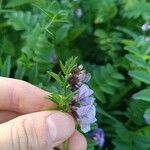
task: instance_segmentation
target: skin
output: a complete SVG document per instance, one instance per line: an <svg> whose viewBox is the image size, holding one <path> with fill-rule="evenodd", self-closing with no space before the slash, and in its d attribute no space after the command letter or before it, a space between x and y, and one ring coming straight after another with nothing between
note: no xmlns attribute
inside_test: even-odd
<svg viewBox="0 0 150 150"><path fill-rule="evenodd" d="M66 113L58 111L40 111L46 108L56 109L56 105L51 101L45 99L49 93L30 84L24 81L13 79L0 77L0 136L0 149L7 150L51 150L55 147L60 147L58 148L63 149L62 143L68 139L68 144L69 150L86 150L87 143L83 135L75 130L75 122L72 116Z"/></svg>

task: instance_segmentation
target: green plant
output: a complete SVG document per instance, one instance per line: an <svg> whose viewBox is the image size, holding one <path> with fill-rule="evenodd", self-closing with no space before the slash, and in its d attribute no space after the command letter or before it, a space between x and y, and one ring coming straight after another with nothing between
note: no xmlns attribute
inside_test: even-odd
<svg viewBox="0 0 150 150"><path fill-rule="evenodd" d="M149 124L145 121L144 114L145 110L149 109L150 103L150 43L145 39L149 36L149 32L142 31L141 27L145 22L149 23L150 19L150 4L149 0L97 0L50 0L0 0L0 75L24 80L51 92L56 93L61 91L57 82L54 81L53 76L60 84L62 79L57 78L60 74L59 61L62 60L62 65L69 58L78 56L78 64L83 64L87 71L91 73L91 80L89 85L94 91L94 95L96 99L97 117L98 122L97 127L103 128L105 132L105 143L103 149L130 150L146 150L150 149L150 144L149 140L150 132ZM87 137L89 150L101 148L95 146L95 143ZM71 62L66 66L69 69ZM56 74L52 73L53 70ZM46 72L49 71L50 75Z"/></svg>

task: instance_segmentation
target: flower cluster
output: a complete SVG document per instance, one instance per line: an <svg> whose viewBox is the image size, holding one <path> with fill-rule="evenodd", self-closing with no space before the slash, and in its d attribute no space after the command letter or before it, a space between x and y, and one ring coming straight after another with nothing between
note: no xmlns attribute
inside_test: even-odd
<svg viewBox="0 0 150 150"><path fill-rule="evenodd" d="M96 129L88 135L92 138L92 139L96 141L96 143L99 147L103 147L105 140L105 135L103 130L104 129L98 128Z"/></svg>
<svg viewBox="0 0 150 150"><path fill-rule="evenodd" d="M73 69L69 78L69 83L71 88L74 90L78 89L83 83L86 83L90 80L91 76L90 74L86 74L84 70L83 71L83 66L81 65L77 67L76 67Z"/></svg>
<svg viewBox="0 0 150 150"><path fill-rule="evenodd" d="M85 133L89 131L90 131L90 125L95 122L96 122L96 117L95 119L96 113L96 109L94 105L94 97L92 97L93 92L86 83L90 80L90 74L86 74L82 66L79 66L74 68L70 76L69 81L71 89L75 91L76 93L76 95L74 96L72 101L70 105L71 105L71 110L72 108L73 113L77 119L77 120L79 123L82 131Z"/></svg>

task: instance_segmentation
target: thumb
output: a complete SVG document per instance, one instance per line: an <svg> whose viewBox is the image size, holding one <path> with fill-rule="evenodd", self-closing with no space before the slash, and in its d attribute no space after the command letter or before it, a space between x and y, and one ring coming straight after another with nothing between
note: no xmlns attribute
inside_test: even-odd
<svg viewBox="0 0 150 150"><path fill-rule="evenodd" d="M60 144L70 137L74 132L75 130L75 123L72 117L68 114L57 111L52 111L54 112L40 112L24 115L7 122L0 125L0 143L1 147L0 149L7 150L31 150L29 149L36 150L48 150Z"/></svg>

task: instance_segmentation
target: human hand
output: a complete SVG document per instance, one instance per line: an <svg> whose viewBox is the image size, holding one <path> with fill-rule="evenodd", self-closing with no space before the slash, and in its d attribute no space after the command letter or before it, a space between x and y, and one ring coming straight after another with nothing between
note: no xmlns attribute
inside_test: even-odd
<svg viewBox="0 0 150 150"><path fill-rule="evenodd" d="M82 134L75 130L75 123L73 118L69 114L58 111L40 111L46 108L54 108L57 106L53 102L45 100L45 98L49 93L34 86L26 82L19 80L12 79L0 77L0 150L49 150L55 147L63 147L61 145L64 141L68 139L68 144L69 150L86 150L86 141Z"/></svg>

